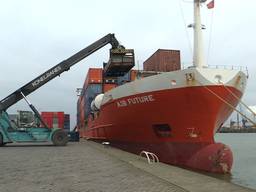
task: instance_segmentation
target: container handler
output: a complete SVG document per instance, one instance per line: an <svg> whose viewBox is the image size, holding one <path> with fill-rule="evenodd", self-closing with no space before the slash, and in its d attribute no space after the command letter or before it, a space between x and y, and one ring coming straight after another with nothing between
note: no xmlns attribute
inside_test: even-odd
<svg viewBox="0 0 256 192"><path fill-rule="evenodd" d="M52 142L55 146L63 146L67 144L68 140L68 136L62 129L58 128L54 128L50 129L45 122L44 122L36 108L29 102L26 96L33 92L51 80L64 72L69 70L72 66L93 53L106 45L110 43L113 46L110 50L110 57L108 65L106 71L109 73L113 73L115 72L121 74L127 70L127 73L134 65L134 51L131 49L126 49L122 46L119 43L113 34L108 34L72 56L56 65L28 83L17 90L5 98L0 101L0 147L8 143L17 142L44 142L48 141ZM21 100L21 99L25 99L31 109L35 114L37 118L41 121L43 127L22 128L18 128L10 119L6 110L11 106ZM121 65L126 70L120 71L111 71L112 66L116 66L117 65Z"/></svg>

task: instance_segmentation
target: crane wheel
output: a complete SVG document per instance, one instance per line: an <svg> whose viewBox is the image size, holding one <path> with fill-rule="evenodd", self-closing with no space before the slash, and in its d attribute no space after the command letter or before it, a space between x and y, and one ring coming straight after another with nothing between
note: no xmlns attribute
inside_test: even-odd
<svg viewBox="0 0 256 192"><path fill-rule="evenodd" d="M55 146L65 146L67 143L69 139L67 133L66 133L62 130L58 130L54 132L52 137L52 141Z"/></svg>

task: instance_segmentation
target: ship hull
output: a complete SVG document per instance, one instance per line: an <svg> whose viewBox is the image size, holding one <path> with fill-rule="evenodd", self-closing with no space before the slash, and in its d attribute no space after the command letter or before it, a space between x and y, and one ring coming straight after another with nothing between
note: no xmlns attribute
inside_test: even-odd
<svg viewBox="0 0 256 192"><path fill-rule="evenodd" d="M102 105L100 111L96 113L88 119L88 125L84 132L85 138L100 141L109 141L110 145L139 155L141 151L148 151L156 154L161 162L188 168L193 169L217 173L230 173L233 162L233 157L232 152L229 147L221 143L215 143L214 139L214 135L232 112L242 95L243 91L238 89L234 86L216 85L211 84L202 86L193 84L193 86L187 85L175 88L154 90L154 79L151 87L152 91L145 91L141 93L133 94L124 97L112 98ZM236 76L231 80L236 82L237 78ZM160 85L155 83L156 87ZM134 87L139 86L136 83Z"/></svg>
<svg viewBox="0 0 256 192"><path fill-rule="evenodd" d="M161 162L189 169L198 171L202 171L214 173L230 173L233 163L233 155L231 149L227 145L220 143L177 143L173 142L155 143L133 143L118 142L112 141L111 146L130 152L135 154L139 154L143 151L153 152L158 158Z"/></svg>

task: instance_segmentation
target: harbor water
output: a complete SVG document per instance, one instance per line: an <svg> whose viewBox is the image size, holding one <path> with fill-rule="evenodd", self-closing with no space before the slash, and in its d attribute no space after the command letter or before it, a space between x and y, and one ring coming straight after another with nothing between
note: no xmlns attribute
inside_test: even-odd
<svg viewBox="0 0 256 192"><path fill-rule="evenodd" d="M234 162L232 171L231 175L221 176L216 176L219 177L223 177L220 179L224 179L228 180L233 183L250 188L255 189L256 189L256 133L220 133L215 135L215 138L216 142L221 142L230 146L233 152Z"/></svg>

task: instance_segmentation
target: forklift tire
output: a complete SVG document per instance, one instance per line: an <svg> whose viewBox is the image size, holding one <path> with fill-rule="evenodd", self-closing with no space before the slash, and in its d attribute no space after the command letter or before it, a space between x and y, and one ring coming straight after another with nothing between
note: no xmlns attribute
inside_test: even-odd
<svg viewBox="0 0 256 192"><path fill-rule="evenodd" d="M65 146L67 143L69 139L67 133L61 130L57 130L57 131L53 133L52 140L53 144L56 146Z"/></svg>

